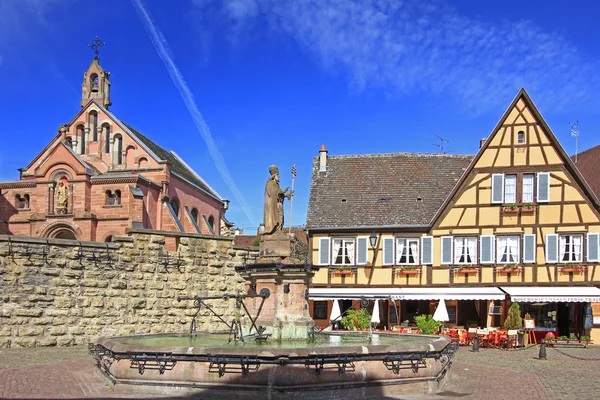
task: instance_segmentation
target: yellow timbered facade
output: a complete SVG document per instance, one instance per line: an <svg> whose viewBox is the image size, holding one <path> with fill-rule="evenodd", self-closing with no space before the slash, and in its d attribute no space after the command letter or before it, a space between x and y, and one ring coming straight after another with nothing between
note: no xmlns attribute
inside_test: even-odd
<svg viewBox="0 0 600 400"><path fill-rule="evenodd" d="M381 326L410 325L417 314L433 313L439 301L444 300L449 312L450 326L502 326L509 302L519 302L521 309L535 320L537 337L547 333L568 336L594 335L600 341L600 325L593 329L594 316L600 324L600 290L596 286L600 285L600 205L597 199L540 114L523 88L487 139L481 141L479 151L474 156L403 153L370 155L328 156L324 147L314 162L307 225L312 263L323 267L315 275L309 292L313 318L323 326L329 322L333 300L337 300L343 309L357 305L356 300L380 300Z"/></svg>

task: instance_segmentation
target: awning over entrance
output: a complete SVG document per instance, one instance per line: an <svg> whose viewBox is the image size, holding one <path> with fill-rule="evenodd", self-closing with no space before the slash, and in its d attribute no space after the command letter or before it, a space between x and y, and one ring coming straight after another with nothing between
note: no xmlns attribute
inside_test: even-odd
<svg viewBox="0 0 600 400"><path fill-rule="evenodd" d="M309 299L314 300L354 299L359 299L363 298L370 299L383 299L398 298L401 294L401 288L309 288Z"/></svg>
<svg viewBox="0 0 600 400"><path fill-rule="evenodd" d="M595 287L587 286L553 287L551 286L543 287L539 286L535 287L511 286L500 288L510 295L512 302L600 302L600 289Z"/></svg>
<svg viewBox="0 0 600 400"><path fill-rule="evenodd" d="M359 299L363 298L370 299L413 300L437 300L441 299L448 300L503 300L506 294L496 287L481 287L477 288L473 287L457 288L428 288L424 287L422 288L309 288L309 299L314 300L355 299Z"/></svg>

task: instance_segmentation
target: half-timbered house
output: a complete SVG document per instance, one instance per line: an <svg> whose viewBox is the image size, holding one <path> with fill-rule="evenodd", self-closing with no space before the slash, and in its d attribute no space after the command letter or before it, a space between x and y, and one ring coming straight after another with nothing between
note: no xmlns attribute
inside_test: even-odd
<svg viewBox="0 0 600 400"><path fill-rule="evenodd" d="M599 240L600 236L600 204L572 161L567 155L526 92L522 88L487 139L481 141L479 150L474 156L409 153L329 156L324 146L314 161L307 222L310 262L322 266L314 277L309 293L312 317L322 326L329 322L333 300L338 300L342 310L357 304L356 300L380 300L380 327L410 324L416 314L432 314L442 298L448 307L450 326L502 326L509 302L519 302L523 313L528 313L535 320L538 337L552 331L559 335L581 335L589 325L593 303L600 302Z"/></svg>

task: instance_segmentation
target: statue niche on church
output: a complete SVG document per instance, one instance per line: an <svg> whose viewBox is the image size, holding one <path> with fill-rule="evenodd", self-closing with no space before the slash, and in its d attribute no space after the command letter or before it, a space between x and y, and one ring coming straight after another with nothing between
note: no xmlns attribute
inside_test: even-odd
<svg viewBox="0 0 600 400"><path fill-rule="evenodd" d="M60 181L58 185L57 194L57 213L60 214L65 214L67 213L68 203L68 191L63 181Z"/></svg>
<svg viewBox="0 0 600 400"><path fill-rule="evenodd" d="M279 171L277 166L273 165L268 169L271 175L266 184L265 190L264 207L264 235L272 235L282 231L284 223L284 214L283 203L286 198L290 200L294 193L293 190L288 193L288 188L282 190L279 185Z"/></svg>

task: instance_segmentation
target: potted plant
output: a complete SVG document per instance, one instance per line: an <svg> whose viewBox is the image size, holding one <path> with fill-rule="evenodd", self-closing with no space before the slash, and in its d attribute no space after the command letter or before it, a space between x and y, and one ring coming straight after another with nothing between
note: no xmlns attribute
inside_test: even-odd
<svg viewBox="0 0 600 400"><path fill-rule="evenodd" d="M565 273L573 272L574 273L579 273L583 272L585 268L585 264L575 263L566 263L561 267L561 271Z"/></svg>
<svg viewBox="0 0 600 400"><path fill-rule="evenodd" d="M508 310L506 318L504 322L504 328L507 330L519 330L518 341L518 345L522 346L524 332L520 331L523 325L523 321L522 321L520 308L519 303L515 302L511 304Z"/></svg>
<svg viewBox="0 0 600 400"><path fill-rule="evenodd" d="M458 265L454 268L456 272L464 274L475 273L479 270L477 264L464 264L462 265Z"/></svg>
<svg viewBox="0 0 600 400"><path fill-rule="evenodd" d="M503 207L503 211L506 213L515 213L519 211L519 208L517 204L516 203L513 203L509 204L505 204Z"/></svg>
<svg viewBox="0 0 600 400"><path fill-rule="evenodd" d="M371 320L371 316L366 310L361 308L362 309L351 309L346 311L340 322L343 327L348 330L358 330L362 331L368 328Z"/></svg>
<svg viewBox="0 0 600 400"><path fill-rule="evenodd" d="M415 317L415 322L421 334L433 334L437 332L442 323L433 319L432 315L428 314L423 314Z"/></svg>
<svg viewBox="0 0 600 400"><path fill-rule="evenodd" d="M336 266L333 272L336 275L351 275L353 272L353 267L349 265L339 265L341 266Z"/></svg>
<svg viewBox="0 0 600 400"><path fill-rule="evenodd" d="M504 264L506 265L499 266L496 268L497 272L502 273L520 273L521 271L520 266L517 264Z"/></svg>
<svg viewBox="0 0 600 400"><path fill-rule="evenodd" d="M406 266L402 266L397 269L398 274L409 275L415 275L419 273L420 271L420 266L412 265L404 265Z"/></svg>
<svg viewBox="0 0 600 400"><path fill-rule="evenodd" d="M521 204L520 203L520 208L521 212L533 212L537 208L537 204L534 202L525 202Z"/></svg>

